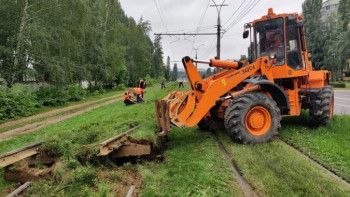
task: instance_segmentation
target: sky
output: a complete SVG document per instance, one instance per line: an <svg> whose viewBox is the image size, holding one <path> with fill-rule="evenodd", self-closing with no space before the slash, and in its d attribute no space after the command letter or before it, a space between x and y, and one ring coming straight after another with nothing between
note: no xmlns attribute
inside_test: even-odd
<svg viewBox="0 0 350 197"><path fill-rule="evenodd" d="M137 22L142 16L144 20L149 20L152 27L150 34L151 39L154 40L154 33L197 33L212 33L216 32L217 19L218 13L216 7L211 7L208 5L214 5L213 1L218 5L222 4L223 0L119 0L127 16L133 17ZM223 6L220 13L221 19L221 24L225 32L222 37L221 42L221 59L239 59L240 55L247 54L247 49L249 45L249 39L243 39L242 36L244 24L267 14L268 8L273 8L276 14L287 13L301 13L303 0L225 0L224 4L228 6ZM168 55L173 64L180 60L185 56L189 56L194 59L197 51L198 59L206 61L216 56L216 35L192 36L162 36L162 44L164 55L164 63ZM207 65L201 65L200 68L207 68Z"/></svg>

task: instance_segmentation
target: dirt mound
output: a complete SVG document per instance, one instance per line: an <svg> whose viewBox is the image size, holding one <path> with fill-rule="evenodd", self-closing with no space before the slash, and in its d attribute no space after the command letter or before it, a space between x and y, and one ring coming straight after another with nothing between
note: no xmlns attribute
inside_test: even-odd
<svg viewBox="0 0 350 197"><path fill-rule="evenodd" d="M13 181L17 181L23 183L24 183L28 181L35 181L41 179L52 179L52 173L53 171L57 165L56 160L57 162L57 158L53 155L46 152L41 152L41 153L35 156L31 157L19 162L12 166L5 168L4 177L7 180Z"/></svg>

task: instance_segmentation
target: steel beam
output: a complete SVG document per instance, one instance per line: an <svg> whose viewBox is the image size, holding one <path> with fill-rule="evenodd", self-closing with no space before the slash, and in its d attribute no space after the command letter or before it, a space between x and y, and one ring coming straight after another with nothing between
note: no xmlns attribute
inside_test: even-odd
<svg viewBox="0 0 350 197"><path fill-rule="evenodd" d="M37 143L27 146L21 148L4 154L0 155L0 167L5 167L10 165L21 160L31 156L35 155L39 153L39 147L44 143L42 142L37 142Z"/></svg>

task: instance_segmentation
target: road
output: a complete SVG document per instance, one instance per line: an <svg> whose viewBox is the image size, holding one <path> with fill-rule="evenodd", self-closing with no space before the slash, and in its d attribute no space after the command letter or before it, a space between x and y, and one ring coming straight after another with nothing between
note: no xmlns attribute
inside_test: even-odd
<svg viewBox="0 0 350 197"><path fill-rule="evenodd" d="M335 90L335 97L334 110L334 114L346 114L350 115L350 90Z"/></svg>

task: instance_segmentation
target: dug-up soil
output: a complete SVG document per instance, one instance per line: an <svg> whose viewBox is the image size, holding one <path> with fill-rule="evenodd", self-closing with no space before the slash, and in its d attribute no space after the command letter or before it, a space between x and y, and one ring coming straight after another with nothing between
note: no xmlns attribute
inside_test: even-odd
<svg viewBox="0 0 350 197"><path fill-rule="evenodd" d="M116 167L106 169L98 172L96 176L99 180L103 180L114 186L110 192L119 197L126 196L131 186L135 186L132 196L138 196L140 191L143 180L142 176L137 171L134 167L133 164L137 163L137 158L141 158L143 160L153 161L157 162L160 155L156 155L159 150L155 150L153 143L146 139L136 140L129 136L124 136L124 138L120 141L121 145L109 155L101 157L96 155L92 157L89 155L86 157L82 157L78 161L83 165L89 163L93 163L96 165L103 165L107 158L118 166ZM5 168L4 177L7 180L19 182L22 184L28 181L36 181L44 179L49 180L53 180L53 173L55 169L60 167L62 164L56 154L49 150L42 149L39 154L20 161L10 166ZM150 155L145 155L138 157L132 156L116 158L113 156L118 155L118 151L122 151L124 146L129 146L130 143L142 144L145 145L147 144L153 147ZM19 184L7 189L9 193L21 184ZM100 190L96 184L92 189L97 193Z"/></svg>
<svg viewBox="0 0 350 197"><path fill-rule="evenodd" d="M132 170L123 170L122 167L119 167L113 170L109 170L103 171L98 174L98 179L103 180L107 182L112 182L110 174L112 173L116 173L121 175L114 188L113 189L113 193L114 193L116 197L125 197L127 194L131 186L134 185L135 187L134 191L132 196L138 196L143 180L141 175L136 172ZM98 189L99 188L95 187L94 189L97 193Z"/></svg>
<svg viewBox="0 0 350 197"><path fill-rule="evenodd" d="M22 184L28 181L36 181L42 179L52 179L52 173L55 168L61 163L57 162L58 158L55 155L46 153L47 152L43 152L39 154L23 160L16 163L12 166L5 168L4 177L7 180L12 181L16 181L22 183Z"/></svg>

